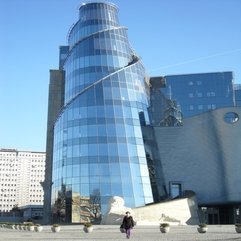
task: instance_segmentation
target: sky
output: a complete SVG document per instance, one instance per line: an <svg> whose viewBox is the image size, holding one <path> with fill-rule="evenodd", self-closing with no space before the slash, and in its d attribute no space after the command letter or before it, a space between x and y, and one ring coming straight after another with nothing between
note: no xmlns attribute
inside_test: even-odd
<svg viewBox="0 0 241 241"><path fill-rule="evenodd" d="M58 69L58 56L59 46L67 44L67 35L70 28L78 19L78 8L83 1L77 0L0 0L0 122L0 148L13 148L22 151L45 151L46 146L47 113L48 99L49 69ZM194 73L234 71L234 83L241 84L241 0L150 0L146 1L140 0L112 0L119 8L119 15L120 25L128 27L129 41L142 60L149 76L159 76Z"/></svg>

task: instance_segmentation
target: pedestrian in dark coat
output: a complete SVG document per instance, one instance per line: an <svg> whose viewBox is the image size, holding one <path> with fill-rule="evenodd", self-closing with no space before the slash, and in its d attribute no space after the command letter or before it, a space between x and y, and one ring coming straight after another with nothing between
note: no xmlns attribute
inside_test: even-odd
<svg viewBox="0 0 241 241"><path fill-rule="evenodd" d="M128 210L126 213L126 214L123 219L122 226L126 231L126 236L129 240L131 234L131 230L134 226L134 221Z"/></svg>

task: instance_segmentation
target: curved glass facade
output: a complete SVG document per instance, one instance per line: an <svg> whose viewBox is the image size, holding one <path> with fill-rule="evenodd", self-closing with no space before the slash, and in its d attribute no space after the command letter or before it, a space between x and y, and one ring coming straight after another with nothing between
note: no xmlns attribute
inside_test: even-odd
<svg viewBox="0 0 241 241"><path fill-rule="evenodd" d="M120 196L124 198L126 206L131 207L142 206L153 201L147 164L140 123L140 115L147 125L149 121L147 109L148 105L147 91L145 79L145 70L141 62L130 47L127 36L126 28L119 26L116 6L108 3L87 3L80 6L80 19L69 32L69 53L63 65L65 72L65 105L54 126L53 178L52 195L53 216L60 219L64 222L100 221L102 216L107 210L109 198L113 196Z"/></svg>

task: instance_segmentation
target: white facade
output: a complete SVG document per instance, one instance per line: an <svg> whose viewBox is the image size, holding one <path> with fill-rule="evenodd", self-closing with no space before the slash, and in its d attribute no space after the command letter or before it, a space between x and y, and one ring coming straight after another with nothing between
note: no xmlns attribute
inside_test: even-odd
<svg viewBox="0 0 241 241"><path fill-rule="evenodd" d="M43 200L44 196L43 189L40 183L44 181L45 173L45 152L18 151L14 149L0 149L0 212L6 212L10 211L13 207L17 205L19 207L30 205L43 205Z"/></svg>

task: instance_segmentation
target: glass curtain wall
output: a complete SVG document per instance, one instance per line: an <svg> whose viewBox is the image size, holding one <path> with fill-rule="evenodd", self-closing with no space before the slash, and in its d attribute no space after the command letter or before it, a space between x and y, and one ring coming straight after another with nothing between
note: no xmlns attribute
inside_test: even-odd
<svg viewBox="0 0 241 241"><path fill-rule="evenodd" d="M79 10L80 16L79 20L72 28L69 33L69 53L63 65L66 74L65 89L65 105L56 122L54 128L53 176L52 197L52 212L54 220L64 222L100 222L102 215L106 213L109 199L114 196L122 196L125 201L125 206L132 207L142 206L153 201L151 188L141 129L139 116L145 119L145 123L150 124L147 109L148 105L147 84L145 80L145 70L141 62L130 46L127 36L127 28L119 26L116 6L109 3L88 3L81 6Z"/></svg>

